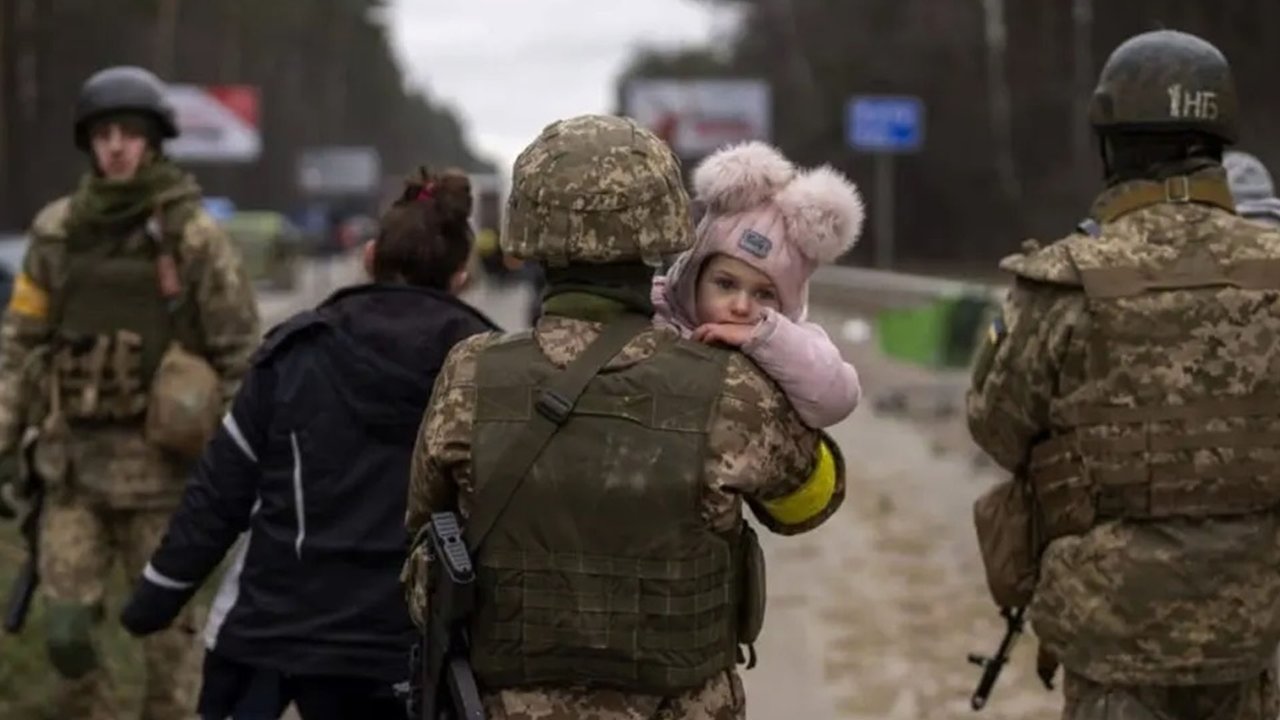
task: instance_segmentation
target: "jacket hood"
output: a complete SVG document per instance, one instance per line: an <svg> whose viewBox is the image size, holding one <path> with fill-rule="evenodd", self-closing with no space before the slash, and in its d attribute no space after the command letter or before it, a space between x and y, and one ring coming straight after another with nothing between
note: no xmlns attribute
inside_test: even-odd
<svg viewBox="0 0 1280 720"><path fill-rule="evenodd" d="M340 290L316 309L334 331L327 337L328 351L322 354L341 380L339 390L357 419L369 426L387 426L395 431L417 433L437 375L450 350L458 342L478 332L499 329L492 321L464 302L444 292L404 285L370 284Z"/></svg>

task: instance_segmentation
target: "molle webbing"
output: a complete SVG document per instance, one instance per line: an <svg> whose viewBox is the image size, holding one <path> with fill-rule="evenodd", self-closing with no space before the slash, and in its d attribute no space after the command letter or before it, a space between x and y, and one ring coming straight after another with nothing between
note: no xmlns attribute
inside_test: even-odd
<svg viewBox="0 0 1280 720"><path fill-rule="evenodd" d="M642 361L605 370L592 378L514 491L512 499L478 548L479 606L473 629L472 662L483 684L492 688L539 684L605 687L667 696L695 686L734 665L740 585L737 532L722 536L707 528L701 512L705 489L706 438L723 389L728 352L662 337L653 354ZM527 333L496 342L481 355L477 369L476 428L473 446L476 498L486 497L522 427L542 414L543 388L558 372Z"/></svg>

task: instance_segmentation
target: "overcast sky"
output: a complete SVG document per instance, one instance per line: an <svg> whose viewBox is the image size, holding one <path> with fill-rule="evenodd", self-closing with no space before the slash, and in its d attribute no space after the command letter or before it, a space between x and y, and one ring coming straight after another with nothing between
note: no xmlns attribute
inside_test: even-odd
<svg viewBox="0 0 1280 720"><path fill-rule="evenodd" d="M564 116L612 110L615 79L636 47L644 45L674 46L702 41L723 32L733 20L723 12L716 13L687 0L405 0L394 0L390 20L394 41L411 82L427 86L432 96L453 106L462 117L474 147L499 162L504 170L547 123Z"/></svg>

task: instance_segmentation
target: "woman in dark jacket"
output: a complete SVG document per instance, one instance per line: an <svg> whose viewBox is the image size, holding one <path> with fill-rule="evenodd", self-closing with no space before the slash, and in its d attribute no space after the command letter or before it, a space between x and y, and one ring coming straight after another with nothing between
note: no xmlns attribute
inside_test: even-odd
<svg viewBox="0 0 1280 720"><path fill-rule="evenodd" d="M239 544L212 606L205 634L207 650L199 713L206 718L275 718L291 700L306 720L330 718L404 718L404 707L393 698L392 685L408 678L408 656L415 637L398 578L408 543L403 527L410 454L436 375L451 347L468 336L496 328L487 318L453 296L465 282L465 263L471 247L469 182L462 173L433 177L423 169L382 217L379 236L365 248L365 266L374 282L339 291L315 309L297 315L269 333L230 410L205 453L164 538L144 572L120 619L133 634L147 634L167 625L238 540Z"/></svg>

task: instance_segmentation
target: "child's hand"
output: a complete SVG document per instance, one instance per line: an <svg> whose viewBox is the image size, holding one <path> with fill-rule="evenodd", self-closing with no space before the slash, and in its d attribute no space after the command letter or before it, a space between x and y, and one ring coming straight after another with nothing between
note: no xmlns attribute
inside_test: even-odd
<svg viewBox="0 0 1280 720"><path fill-rule="evenodd" d="M752 336L756 328L755 324L709 323L700 326L691 334L692 340L709 344L718 343L734 347L742 347Z"/></svg>

